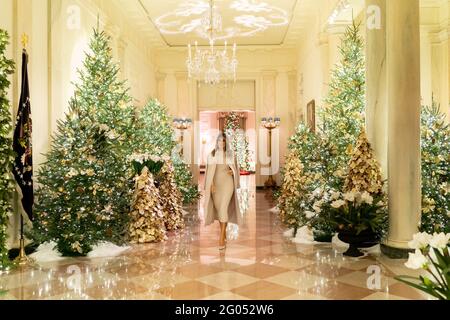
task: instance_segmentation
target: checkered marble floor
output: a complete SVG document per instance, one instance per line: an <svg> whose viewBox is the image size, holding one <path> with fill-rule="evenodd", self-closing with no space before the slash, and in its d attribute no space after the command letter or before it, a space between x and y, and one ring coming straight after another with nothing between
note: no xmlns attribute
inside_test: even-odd
<svg viewBox="0 0 450 320"><path fill-rule="evenodd" d="M344 299L348 300L373 299L428 299L419 292L393 279L396 274L414 274L403 266L404 261L391 260L380 255L370 255L361 259L345 258L329 244L315 245L301 245L292 243L282 236L284 229L275 215L268 211L274 204L263 191L249 191L249 209L246 215L246 224L229 234L228 246L225 252L218 251L218 226L204 227L201 220L203 212L195 209L187 218L188 227L182 232L172 234L166 243L135 246L119 257L97 259L79 258L43 264L34 269L17 270L9 274L0 275L0 299L149 299L230 300L253 299L259 300L274 299ZM370 268L381 271L381 280L378 288L371 289L367 286Z"/></svg>

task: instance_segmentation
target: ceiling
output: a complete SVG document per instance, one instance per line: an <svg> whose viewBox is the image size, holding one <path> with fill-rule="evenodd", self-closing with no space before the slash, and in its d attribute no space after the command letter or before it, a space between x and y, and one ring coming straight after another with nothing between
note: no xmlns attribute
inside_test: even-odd
<svg viewBox="0 0 450 320"><path fill-rule="evenodd" d="M222 45L227 38L230 44L235 42L240 47L246 46L257 48L273 47L296 48L309 33L316 28L314 23L320 23L325 31L330 26L347 24L364 9L365 0L214 0L214 4L222 18L223 31L219 36L218 44ZM113 0L117 7L126 14L129 20L145 38L151 47L156 49L177 48L186 48L187 44L196 41L201 45L208 45L208 40L202 38L201 17L209 12L209 0ZM422 7L439 7L443 0L420 0Z"/></svg>
<svg viewBox="0 0 450 320"><path fill-rule="evenodd" d="M216 10L213 15L222 16L222 32L215 35L218 43L234 42L238 45L279 45L283 43L289 28L298 0L214 0L213 5ZM202 45L208 45L208 26L201 17L210 17L210 5L209 0L173 0L159 1L157 6L154 0L138 0L142 10L146 13L150 23L158 30L163 41L170 47L186 46L188 42L198 41Z"/></svg>

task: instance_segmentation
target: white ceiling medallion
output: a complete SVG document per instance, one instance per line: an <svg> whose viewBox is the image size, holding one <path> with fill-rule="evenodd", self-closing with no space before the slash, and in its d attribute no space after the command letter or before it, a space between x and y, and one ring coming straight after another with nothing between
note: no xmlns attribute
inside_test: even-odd
<svg viewBox="0 0 450 320"><path fill-rule="evenodd" d="M235 37L249 37L266 30L271 27L281 26L285 26L289 24L289 15L287 11L262 1L256 0L233 0L226 9L230 11L230 15L234 17L232 21L234 24L221 29L221 31L215 35L215 41L229 39ZM208 39L208 33L205 31L203 18L210 10L210 4L204 0L190 0L181 3L175 10L162 15L155 19L155 23L157 27L162 34L177 34L196 33L200 38ZM215 10L219 10L215 5Z"/></svg>

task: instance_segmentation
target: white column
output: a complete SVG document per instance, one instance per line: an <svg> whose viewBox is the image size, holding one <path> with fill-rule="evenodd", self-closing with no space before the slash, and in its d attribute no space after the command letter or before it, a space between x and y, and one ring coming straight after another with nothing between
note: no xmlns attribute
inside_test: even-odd
<svg viewBox="0 0 450 320"><path fill-rule="evenodd" d="M289 80L287 72L280 72L276 79L276 110L273 116L277 116L281 118L281 124L279 130L279 141L275 143L272 156L279 156L278 162L279 166L284 166L287 149L289 134L292 130L291 129L291 120L289 106ZM278 168L278 172L274 172L274 178L277 183L281 185L281 176ZM275 154L278 146L278 155Z"/></svg>
<svg viewBox="0 0 450 320"><path fill-rule="evenodd" d="M383 177L387 178L387 151L388 147L387 136L388 119L387 114L387 99L386 84L387 80L386 69L386 0L366 0L366 4L367 18L368 22L366 26L366 125L368 138L372 145L377 159L380 163L382 170ZM376 25L379 21L380 25Z"/></svg>
<svg viewBox="0 0 450 320"><path fill-rule="evenodd" d="M386 248L408 249L407 243L418 230L421 207L420 137L420 41L419 18L419 0L388 0L387 5L387 71L388 83L387 87L388 97L388 140L389 211L390 227Z"/></svg>

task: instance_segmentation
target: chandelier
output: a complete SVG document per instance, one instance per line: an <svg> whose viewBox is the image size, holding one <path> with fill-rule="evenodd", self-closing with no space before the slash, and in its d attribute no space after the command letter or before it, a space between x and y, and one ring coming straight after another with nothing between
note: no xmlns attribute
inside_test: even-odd
<svg viewBox="0 0 450 320"><path fill-rule="evenodd" d="M229 53L229 49L227 41L225 41L224 48L219 50L215 45L217 35L222 32L222 18L217 9L214 5L212 0L210 0L209 7L209 11L201 18L202 24L201 34L210 41L208 48L203 49L199 48L197 40L195 41L194 50L189 42L188 47L188 58L186 62L189 78L198 80L210 85L216 85L223 81L231 80L236 81L236 74L238 63L236 56L236 43L233 44L230 57Z"/></svg>

